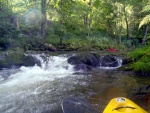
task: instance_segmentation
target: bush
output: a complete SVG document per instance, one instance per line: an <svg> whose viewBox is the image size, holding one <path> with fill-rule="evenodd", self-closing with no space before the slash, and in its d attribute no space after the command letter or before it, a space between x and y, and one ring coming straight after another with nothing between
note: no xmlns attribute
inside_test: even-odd
<svg viewBox="0 0 150 113"><path fill-rule="evenodd" d="M129 57L132 58L133 62L134 61L132 65L130 67L137 73L142 73L142 75L147 75L150 71L150 46L146 46L135 50L130 53L129 52Z"/></svg>
<svg viewBox="0 0 150 113"><path fill-rule="evenodd" d="M71 38L66 41L66 42L69 46L70 49L77 50L90 50L91 49L91 45L90 42L87 41L89 40L77 38Z"/></svg>
<svg viewBox="0 0 150 113"><path fill-rule="evenodd" d="M0 46L1 50L7 50L9 48L10 44L10 43L8 39L0 38Z"/></svg>

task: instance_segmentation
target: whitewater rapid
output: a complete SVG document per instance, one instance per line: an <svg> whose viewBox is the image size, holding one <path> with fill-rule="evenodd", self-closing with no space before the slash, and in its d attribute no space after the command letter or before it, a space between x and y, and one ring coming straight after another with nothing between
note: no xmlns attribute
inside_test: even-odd
<svg viewBox="0 0 150 113"><path fill-rule="evenodd" d="M65 89L65 87L60 87L61 84L59 83L61 79L63 79L68 76L72 75L74 73L73 66L67 63L67 57L63 55L64 56L47 56L46 60L43 60L43 56L46 57L45 55L32 55L41 61L41 66L36 65L32 67L25 67L23 66L18 69L5 70L5 71L0 73L0 101L0 113L42 113L42 111L44 111L42 106L50 106L44 110L52 108L49 104L46 104L46 100L50 100L49 99L48 97L52 98L51 96L57 95L60 92L56 90L61 90L61 88ZM8 72L6 74L6 71L10 71ZM53 92L55 94L50 94ZM5 73L5 78L4 79L4 75ZM13 74L10 73L13 72Z"/></svg>
<svg viewBox="0 0 150 113"><path fill-rule="evenodd" d="M42 54L34 54L36 55L31 55L40 61L41 62L41 66L35 65L36 66L27 67L23 66L19 68L5 69L1 70L0 73L0 113L62 113L60 105L62 99L69 95L72 95L78 92L78 90L81 91L83 86L83 92L89 83L86 81L90 81L91 80L87 77L92 75L89 74L85 76L83 75L85 74L75 74L74 66L68 63L67 61L70 56L69 55L65 55L53 56ZM106 67L99 67L101 68L105 68ZM106 69L109 68L107 66Z"/></svg>

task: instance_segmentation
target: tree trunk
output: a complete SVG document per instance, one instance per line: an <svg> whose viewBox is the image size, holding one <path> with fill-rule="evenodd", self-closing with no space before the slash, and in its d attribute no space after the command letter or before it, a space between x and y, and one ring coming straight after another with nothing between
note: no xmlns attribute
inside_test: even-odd
<svg viewBox="0 0 150 113"><path fill-rule="evenodd" d="M144 36L142 40L143 41L142 44L145 45L146 44L146 40L148 29L148 25L146 25L145 30Z"/></svg>
<svg viewBox="0 0 150 113"><path fill-rule="evenodd" d="M127 16L125 8L126 8L126 5L124 3L124 8L123 8L125 16L126 29L127 36L127 40L130 39L129 32L129 25Z"/></svg>
<svg viewBox="0 0 150 113"><path fill-rule="evenodd" d="M59 34L60 38L60 42L58 43L62 44L63 43L64 35L62 30L61 29ZM63 25L64 21L63 23L64 19L64 15L61 9L60 11L61 16L60 21L60 25L63 26ZM61 0L60 3L60 9L64 8L63 7L63 2L65 1Z"/></svg>
<svg viewBox="0 0 150 113"><path fill-rule="evenodd" d="M92 18L92 14L90 14L90 16L88 20L88 38L90 35L91 28ZM89 1L88 5L91 6L92 4L92 0L89 0Z"/></svg>
<svg viewBox="0 0 150 113"><path fill-rule="evenodd" d="M18 17L14 17L12 24L12 26L18 30L19 30L19 22Z"/></svg>
<svg viewBox="0 0 150 113"><path fill-rule="evenodd" d="M129 32L129 26L127 17L125 17L126 25L127 38L127 40L130 39Z"/></svg>
<svg viewBox="0 0 150 113"><path fill-rule="evenodd" d="M47 22L46 15L46 0L41 0L41 8L42 16L41 29L41 33L43 41L44 43L45 39L45 33L46 29L45 31L46 27L45 29L46 25L46 20Z"/></svg>

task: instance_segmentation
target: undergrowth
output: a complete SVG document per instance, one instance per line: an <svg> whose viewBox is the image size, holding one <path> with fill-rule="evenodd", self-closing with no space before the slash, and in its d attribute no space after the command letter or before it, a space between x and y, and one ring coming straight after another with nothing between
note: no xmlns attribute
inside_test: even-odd
<svg viewBox="0 0 150 113"><path fill-rule="evenodd" d="M132 63L131 68L136 72L143 73L141 74L146 74L150 72L150 45L146 45L148 46L145 46L141 48L135 50L129 53L129 57L132 58L133 62L133 65Z"/></svg>

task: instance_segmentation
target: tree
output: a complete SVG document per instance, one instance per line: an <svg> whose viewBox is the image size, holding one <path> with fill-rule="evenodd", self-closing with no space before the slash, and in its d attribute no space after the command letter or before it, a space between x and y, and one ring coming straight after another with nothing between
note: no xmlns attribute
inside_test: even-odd
<svg viewBox="0 0 150 113"><path fill-rule="evenodd" d="M46 27L45 29L47 19L46 18L46 0L41 0L41 8L42 16L41 29L41 33L43 41L44 43L45 39L45 31Z"/></svg>
<svg viewBox="0 0 150 113"><path fill-rule="evenodd" d="M142 20L139 25L139 29L140 28L144 25L148 25L146 24L150 23L150 5L150 1L149 4L146 5L141 12L144 13L149 13L149 14L146 15Z"/></svg>
<svg viewBox="0 0 150 113"><path fill-rule="evenodd" d="M149 3L143 8L142 12L144 13L148 13L142 20L139 25L139 29L143 26L145 25L145 31L144 36L142 40L143 40L143 44L145 44L148 31L148 25L150 22L150 0Z"/></svg>

